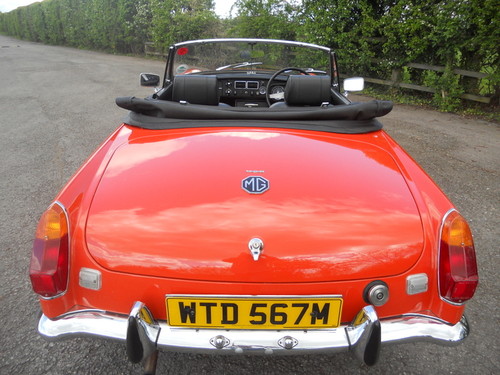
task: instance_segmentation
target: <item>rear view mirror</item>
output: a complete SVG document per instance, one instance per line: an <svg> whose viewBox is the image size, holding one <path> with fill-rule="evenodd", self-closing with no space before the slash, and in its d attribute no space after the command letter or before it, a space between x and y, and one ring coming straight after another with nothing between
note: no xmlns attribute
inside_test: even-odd
<svg viewBox="0 0 500 375"><path fill-rule="evenodd" d="M141 86L158 86L160 81L160 76L155 74L149 73L141 73L140 76L140 82Z"/></svg>
<svg viewBox="0 0 500 375"><path fill-rule="evenodd" d="M362 91L364 88L364 79L361 77L351 77L353 78L348 78L344 80L343 85L344 90L347 94L347 92L351 92Z"/></svg>

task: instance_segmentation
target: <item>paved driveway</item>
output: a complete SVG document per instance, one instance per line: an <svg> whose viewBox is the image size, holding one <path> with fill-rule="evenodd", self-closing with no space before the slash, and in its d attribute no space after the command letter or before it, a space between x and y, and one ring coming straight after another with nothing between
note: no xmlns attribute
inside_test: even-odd
<svg viewBox="0 0 500 375"><path fill-rule="evenodd" d="M88 156L119 123L125 112L114 104L114 97L132 95L143 97L150 91L139 86L138 72L163 73L163 63L139 58L125 57L31 43L0 36L0 289L1 337L0 374L119 374L140 373L140 366L127 363L124 346L117 343L78 339L54 343L45 342L36 333L38 306L37 299L30 289L28 270L32 238L39 217L58 191ZM387 131L412 154L441 186L471 223L475 235L479 261L481 283L476 297L466 308L473 332L464 344L453 349L422 343L383 348L380 363L369 369L360 365L348 355L285 357L227 357L160 353L158 374L193 374L208 373L231 374L389 374L500 374L498 338L499 256L498 252L500 193L500 128L495 124L408 106L396 106L395 110L382 120Z"/></svg>

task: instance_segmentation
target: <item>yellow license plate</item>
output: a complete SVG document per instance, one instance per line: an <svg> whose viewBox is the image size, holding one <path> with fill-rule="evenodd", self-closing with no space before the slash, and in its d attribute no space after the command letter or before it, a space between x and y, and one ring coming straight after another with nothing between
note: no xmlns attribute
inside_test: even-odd
<svg viewBox="0 0 500 375"><path fill-rule="evenodd" d="M167 296L166 301L168 325L180 327L205 328L244 329L307 329L334 328L339 326L342 307L342 300L339 296L303 297L250 297L246 298L190 296Z"/></svg>

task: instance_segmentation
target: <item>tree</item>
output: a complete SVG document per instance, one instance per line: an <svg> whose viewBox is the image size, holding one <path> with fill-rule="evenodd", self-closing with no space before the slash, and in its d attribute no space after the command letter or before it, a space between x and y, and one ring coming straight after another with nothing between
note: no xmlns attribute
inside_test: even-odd
<svg viewBox="0 0 500 375"><path fill-rule="evenodd" d="M295 40L300 33L298 33L300 27L297 23L297 19L300 9L299 3L294 1L266 0L238 0L235 4L238 10L231 30L232 34L239 37L264 38Z"/></svg>
<svg viewBox="0 0 500 375"><path fill-rule="evenodd" d="M154 25L151 34L156 47L164 51L171 45L177 42L194 39L207 38L212 38L216 35L219 23L220 22L214 11L214 4L212 0L151 0L152 21Z"/></svg>

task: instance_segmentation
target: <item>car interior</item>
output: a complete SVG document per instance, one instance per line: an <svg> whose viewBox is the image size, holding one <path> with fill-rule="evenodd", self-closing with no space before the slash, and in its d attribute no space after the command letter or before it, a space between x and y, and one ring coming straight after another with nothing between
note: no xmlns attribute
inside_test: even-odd
<svg viewBox="0 0 500 375"><path fill-rule="evenodd" d="M345 104L346 100L332 89L330 76L324 75L283 75L269 80L269 75L255 74L251 78L238 76L224 75L221 79L214 75L175 75L173 82L156 94L153 98L163 100L193 104L226 107L254 108L259 107L281 108L292 107L316 107Z"/></svg>
<svg viewBox="0 0 500 375"><path fill-rule="evenodd" d="M221 73L214 72L173 75L166 79L162 87L156 89L155 93L143 99L133 97L118 97L115 102L120 107L131 111L126 119L127 124L152 129L205 126L235 125L235 119L241 127L247 121L254 126L258 120L260 127L291 127L340 132L356 133L372 131L380 129L382 125L374 119L390 112L393 103L385 101L373 101L365 103L353 103L344 95L340 91L337 83L333 84L330 75L307 71L300 68L286 67L273 73L252 71L252 74L233 71ZM141 73L141 85L159 87L160 77L154 74ZM354 84L362 84L363 78L352 78ZM344 89L349 90L346 86L347 78L344 82Z"/></svg>

